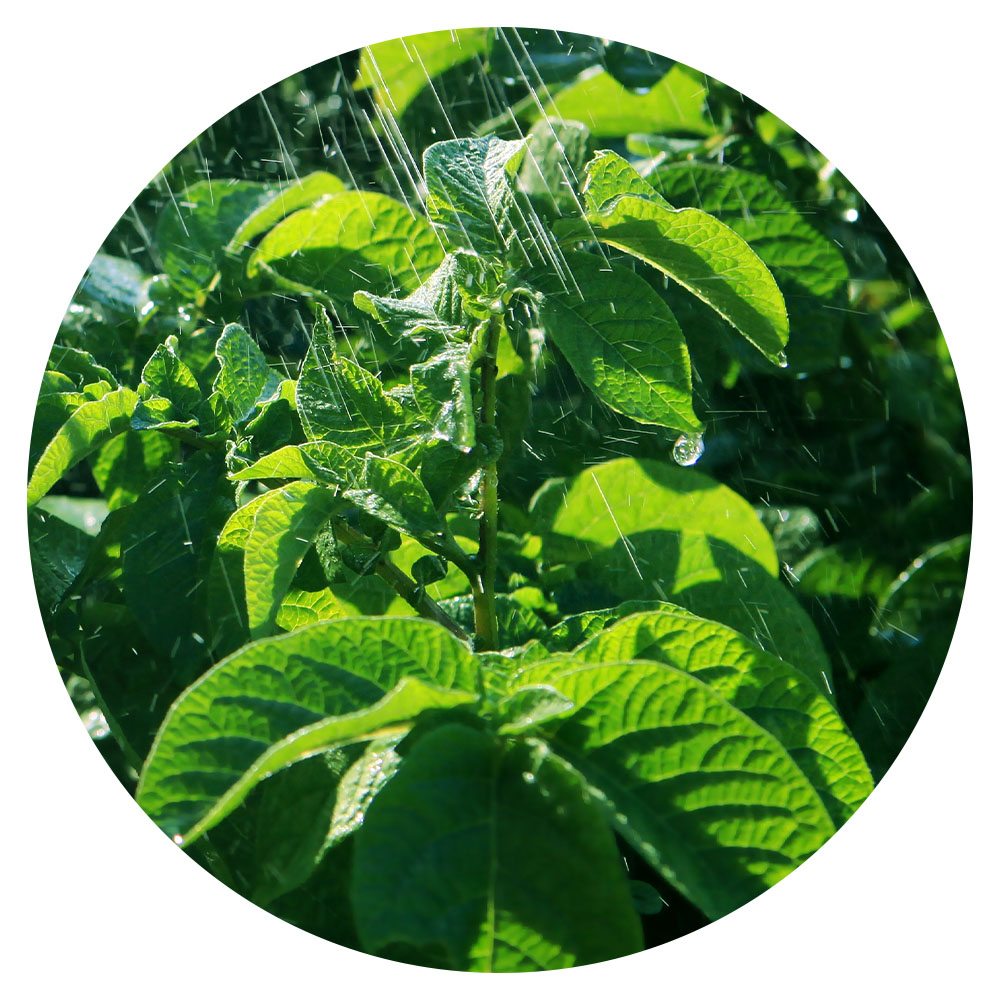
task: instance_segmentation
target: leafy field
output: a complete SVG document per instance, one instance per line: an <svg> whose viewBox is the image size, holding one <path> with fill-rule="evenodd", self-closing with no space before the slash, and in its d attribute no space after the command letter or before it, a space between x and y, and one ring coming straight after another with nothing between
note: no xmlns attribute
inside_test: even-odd
<svg viewBox="0 0 1000 1000"><path fill-rule="evenodd" d="M678 937L739 907L799 865L847 820L893 761L927 700L950 641L964 582L971 516L971 478L961 399L939 327L903 256L859 194L820 154L764 109L687 67L614 42L545 31L467 29L387 42L311 68L225 117L172 162L117 225L89 269L60 329L40 391L30 450L29 529L38 598L59 669L110 766L162 830L229 886L290 922L343 945L419 964L482 971L529 971L602 961Z"/></svg>

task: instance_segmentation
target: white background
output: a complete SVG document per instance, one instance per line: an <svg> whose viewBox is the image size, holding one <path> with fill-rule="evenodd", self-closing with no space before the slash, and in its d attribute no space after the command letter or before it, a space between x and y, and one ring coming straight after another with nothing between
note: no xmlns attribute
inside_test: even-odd
<svg viewBox="0 0 1000 1000"><path fill-rule="evenodd" d="M999 558L996 524L997 268L996 26L988 5L960 0L938 5L862 2L705 2L607 5L608 14L584 12L578 3L519 2L471 11L469 3L399 4L308 2L216 4L175 0L165 3L18 4L5 14L2 225L2 426L9 431L3 498L6 563L0 605L4 609L2 827L3 975L11 997L160 998L380 995L403 989L416 996L573 993L582 998L615 993L708 997L994 997L997 913L997 674L995 584L989 574ZM569 972L507 978L449 975L378 961L316 940L258 910L217 883L159 834L104 767L63 692L42 631L30 577L22 507L28 435L38 380L63 311L93 252L142 186L191 138L252 94L306 65L386 36L494 22L570 29L643 45L694 66L745 92L805 134L857 184L908 255L938 313L958 371L972 435L977 517L967 593L955 641L934 697L898 762L856 817L805 866L745 908L688 938L628 959Z"/></svg>

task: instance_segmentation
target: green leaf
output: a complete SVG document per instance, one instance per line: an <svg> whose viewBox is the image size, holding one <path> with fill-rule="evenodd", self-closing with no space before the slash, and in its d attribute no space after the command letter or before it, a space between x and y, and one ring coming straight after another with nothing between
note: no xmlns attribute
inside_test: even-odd
<svg viewBox="0 0 1000 1000"><path fill-rule="evenodd" d="M576 193L579 189L590 146L590 134L587 127L578 122L541 119L532 126L528 136L528 153L519 175L520 189L536 199L550 212L572 211L578 204Z"/></svg>
<svg viewBox="0 0 1000 1000"><path fill-rule="evenodd" d="M582 75L577 82L559 92L545 103L540 113L545 116L580 121L597 137L621 137L633 132L685 132L701 135L710 134L714 129L703 112L707 90L704 76L681 65L675 65L648 93L638 94L628 90L604 69L595 69Z"/></svg>
<svg viewBox="0 0 1000 1000"><path fill-rule="evenodd" d="M597 212L623 194L628 194L643 198L666 208L673 207L636 169L633 165L618 154L608 150L600 150L586 166L586 178L582 192L586 213Z"/></svg>
<svg viewBox="0 0 1000 1000"><path fill-rule="evenodd" d="M575 709L574 704L551 685L535 684L521 687L499 700L497 710L502 721L497 731L501 734L520 734L534 730L540 725L553 719L566 716Z"/></svg>
<svg viewBox="0 0 1000 1000"><path fill-rule="evenodd" d="M379 105L398 118L413 100L430 82L433 77L483 52L486 46L486 32L480 28L464 28L452 30L429 32L380 42L362 49L354 89L373 88Z"/></svg>
<svg viewBox="0 0 1000 1000"><path fill-rule="evenodd" d="M112 387L117 387L117 381L111 371L102 365L88 352L80 349L56 343L53 348L47 364L48 369L71 378L79 389L98 382L108 382Z"/></svg>
<svg viewBox="0 0 1000 1000"><path fill-rule="evenodd" d="M285 631L291 631L309 625L341 617L346 617L356 613L329 590L312 591L289 589L283 598L276 617L277 626Z"/></svg>
<svg viewBox="0 0 1000 1000"><path fill-rule="evenodd" d="M232 508L221 456L202 452L171 468L165 469L157 489L145 493L128 508L121 549L123 590L126 603L153 646L176 662L187 681L195 677L207 654L208 621L204 585L216 536Z"/></svg>
<svg viewBox="0 0 1000 1000"><path fill-rule="evenodd" d="M253 529L254 519L257 511L269 495L263 494L255 497L231 514L219 534L211 560L206 585L212 639L211 650L213 658L229 653L249 640L249 626L246 603L246 592L244 574L244 551Z"/></svg>
<svg viewBox="0 0 1000 1000"><path fill-rule="evenodd" d="M606 69L619 82L630 89L643 92L656 85L675 65L675 61L639 47L612 41L605 45L602 60Z"/></svg>
<svg viewBox="0 0 1000 1000"><path fill-rule="evenodd" d="M263 655L251 679L242 670L235 678L228 672L239 654L210 671L174 704L164 721L140 777L136 800L166 832L188 844L226 817L258 783L280 769L327 750L406 731L414 719L428 709L446 709L475 701L474 693L436 688L413 676L402 677L380 700L345 714L329 710L330 703L347 699L316 689L324 683L327 671L302 655L290 657L285 670ZM206 730L206 715L213 724ZM304 632L291 634L301 640ZM369 682L367 690L379 690Z"/></svg>
<svg viewBox="0 0 1000 1000"><path fill-rule="evenodd" d="M139 399L136 393L126 388L119 388L80 405L70 416L47 445L35 466L28 484L28 505L33 506L74 466L115 436L129 429L132 413Z"/></svg>
<svg viewBox="0 0 1000 1000"><path fill-rule="evenodd" d="M327 833L338 794L338 783L347 765L344 750L333 750L310 757L275 773L259 784L245 804L253 814L253 864L250 872L251 898L256 905L266 907L275 899L303 884L315 872L327 849ZM238 821L241 817L237 811L230 818ZM217 832L221 834L225 827L218 827Z"/></svg>
<svg viewBox="0 0 1000 1000"><path fill-rule="evenodd" d="M145 433L130 430L111 439L91 458L91 470L98 487L106 499L110 510L116 510L133 502L149 488L154 477L160 474L168 463L176 457L177 443L165 435Z"/></svg>
<svg viewBox="0 0 1000 1000"><path fill-rule="evenodd" d="M216 347L220 368L212 389L221 395L235 423L245 423L253 414L256 408L276 393L280 383L279 377L268 365L263 353L255 342L239 324L232 323L225 327Z"/></svg>
<svg viewBox="0 0 1000 1000"><path fill-rule="evenodd" d="M398 959L460 970L492 972L552 969L602 961L641 950L642 938L614 840L594 806L586 798L578 776L538 748L501 745L484 732L449 724L426 734L406 756L393 778L370 806L356 846L352 892L359 935L367 951Z"/></svg>
<svg viewBox="0 0 1000 1000"><path fill-rule="evenodd" d="M283 286L300 293L325 295L339 305L350 306L359 287L376 295L389 295L397 290L412 291L442 261L439 241L425 220L402 203L381 193L347 191L334 195L313 208L301 210L287 217L263 238L248 262L247 271L250 278L265 270Z"/></svg>
<svg viewBox="0 0 1000 1000"><path fill-rule="evenodd" d="M785 364L783 350L789 336L788 318L783 297L769 269L738 234L715 217L697 209L672 209L640 195L624 194L587 213L585 222L561 222L560 238L572 241L595 238L626 252L659 269L711 307L773 363Z"/></svg>
<svg viewBox="0 0 1000 1000"><path fill-rule="evenodd" d="M744 239L772 272L786 302L791 333L789 352L791 358L839 356L838 346L845 313L848 272L843 256L835 244L818 232L768 178L729 166L690 162L658 167L647 180L676 207L696 207L717 217Z"/></svg>
<svg viewBox="0 0 1000 1000"><path fill-rule="evenodd" d="M526 279L545 296L537 310L542 327L571 365L579 378L613 409L643 423L653 423L696 434L704 428L692 409L690 364L683 336L670 310L642 278L626 268L613 266L590 254L568 253L565 257L569 272L568 281L548 268L530 272Z"/></svg>
<svg viewBox="0 0 1000 1000"><path fill-rule="evenodd" d="M403 532L418 538L443 532L445 524L437 512L429 493L417 475L402 464L369 453L365 458L361 489L346 490L344 496L363 510Z"/></svg>
<svg viewBox="0 0 1000 1000"><path fill-rule="evenodd" d="M679 533L680 560L675 574L684 584L697 582L710 537L724 541L760 564L771 576L777 576L778 564L773 542L751 506L737 494L703 474L650 459L621 458L587 469L555 492L558 505L544 527L546 554L560 558L583 558L616 545L634 534L659 530Z"/></svg>
<svg viewBox="0 0 1000 1000"><path fill-rule="evenodd" d="M360 757L345 771L339 783L334 806L326 833L325 844L327 848L343 840L361 827L368 809L375 797L397 770L402 759L395 750L400 741L398 737L371 740Z"/></svg>
<svg viewBox="0 0 1000 1000"><path fill-rule="evenodd" d="M90 535L54 515L36 509L28 512L28 532L31 566L38 602L43 617L47 624L83 569L93 546L93 540Z"/></svg>
<svg viewBox="0 0 1000 1000"><path fill-rule="evenodd" d="M312 441L323 440L362 455L367 451L383 454L397 451L422 432L418 424L419 414L406 408L400 400L386 394L380 380L353 361L338 354L332 340L318 327L296 387L296 404L305 434Z"/></svg>
<svg viewBox="0 0 1000 1000"><path fill-rule="evenodd" d="M776 739L704 683L674 666L639 662L579 664L559 661L528 666L519 674L518 683L550 683L579 707L567 720L542 727L549 746L582 774L619 832L665 878L713 920L726 915L781 879L824 843L835 828L815 789Z"/></svg>
<svg viewBox="0 0 1000 1000"><path fill-rule="evenodd" d="M309 175L290 185L279 186L232 179L199 181L189 186L173 198L157 222L155 240L164 268L172 283L186 295L193 295L207 288L227 257L238 255L246 244L289 213L312 203L325 195L341 191L345 185L335 177L321 172Z"/></svg>
<svg viewBox="0 0 1000 1000"><path fill-rule="evenodd" d="M312 545L318 532L328 523L338 504L336 495L328 487L307 483L295 483L267 493L263 501L255 510L252 530L244 548L244 581L250 638L258 638L273 631L281 602L305 554Z"/></svg>
<svg viewBox="0 0 1000 1000"><path fill-rule="evenodd" d="M177 355L171 344L159 344L144 367L141 376L142 383L147 386L153 395L167 398L183 414L190 414L202 400L202 392L192 372ZM224 331L223 340L227 336Z"/></svg>
<svg viewBox="0 0 1000 1000"><path fill-rule="evenodd" d="M149 278L135 262L99 252L92 261L78 291L84 296L123 315L139 318L150 304L145 285Z"/></svg>
<svg viewBox="0 0 1000 1000"><path fill-rule="evenodd" d="M841 826L873 790L872 777L859 747L826 696L798 669L764 652L738 632L684 612L654 611L634 614L597 634L572 654L577 661L594 663L645 660L670 664L700 679L777 739L816 788L835 823Z"/></svg>
<svg viewBox="0 0 1000 1000"><path fill-rule="evenodd" d="M443 340L453 339L461 334L467 321L466 308L481 293L485 275L482 261L476 254L460 249L449 253L428 278L414 292L402 299L376 295L363 291L356 292L353 299L354 305L375 318L397 340L405 340L423 348L432 347Z"/></svg>
<svg viewBox="0 0 1000 1000"><path fill-rule="evenodd" d="M243 220L227 244L227 252L237 253L260 235L265 233L289 214L318 202L328 196L346 190L346 186L341 179L325 171L317 171L309 174L277 189L272 188L270 200L264 202L250 215Z"/></svg>
<svg viewBox="0 0 1000 1000"><path fill-rule="evenodd" d="M433 144L425 150L423 159L424 175L427 188L426 210L431 222L443 232L450 245L469 248L480 254L496 257L503 254L514 235L510 215L514 202L513 181L525 153L525 140L507 141L490 137L447 140Z"/></svg>
<svg viewBox="0 0 1000 1000"><path fill-rule="evenodd" d="M650 601L627 601L615 607L592 611L587 611L566 617L551 629L547 641L548 648L554 651L571 650L582 644L624 617L643 611L672 610L678 606L663 602Z"/></svg>
<svg viewBox="0 0 1000 1000"><path fill-rule="evenodd" d="M470 373L471 361L471 347L467 345L446 349L425 362L410 367L410 377L416 402L432 429L432 436L447 441L463 452L471 451L476 443L475 410L473 403Z"/></svg>

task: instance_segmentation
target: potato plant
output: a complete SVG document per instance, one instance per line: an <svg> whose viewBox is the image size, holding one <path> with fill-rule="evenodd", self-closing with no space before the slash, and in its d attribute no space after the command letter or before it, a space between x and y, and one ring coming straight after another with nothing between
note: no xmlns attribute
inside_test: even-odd
<svg viewBox="0 0 1000 1000"><path fill-rule="evenodd" d="M774 521L725 484L695 470L709 418L695 384L734 381L740 369L781 372L794 357L796 320L834 300L847 278L836 246L803 222L765 176L711 163L604 148L600 128L544 113L527 134L503 139L491 131L429 143L408 166L415 196L368 189L321 169L286 183L212 179L192 183L155 223L160 275L107 252L97 256L58 338L39 394L27 491L35 586L56 657L122 779L161 829L222 881L270 911L336 943L417 964L472 971L550 970L624 956L725 915L783 878L823 844L872 791L872 769L851 728L860 717L854 675L831 660L815 624L782 577L810 579L816 593L866 593L882 581L881 622L906 620L926 607L893 574L814 546L791 573L786 509ZM681 69L602 44L602 74L645 93ZM584 411L647 435L653 451L625 446L591 460L578 436ZM248 303L297 308L282 351L252 335ZM71 525L59 504L84 469L101 501L93 524ZM527 498L521 479L542 435L565 453ZM966 540L960 537L919 558L932 559L959 590ZM399 117L421 91L388 72L378 77ZM595 77L564 52L558 88ZM358 85L373 86L372 50L365 50ZM668 141L643 133L647 153Z"/></svg>

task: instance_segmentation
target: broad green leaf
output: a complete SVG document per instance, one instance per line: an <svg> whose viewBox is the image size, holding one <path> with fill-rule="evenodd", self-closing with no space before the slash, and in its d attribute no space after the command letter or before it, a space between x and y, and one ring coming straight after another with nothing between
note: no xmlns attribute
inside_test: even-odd
<svg viewBox="0 0 1000 1000"><path fill-rule="evenodd" d="M315 755L276 772L255 789L250 799L244 802L253 816L253 862L251 872L252 900L256 905L266 907L271 901L303 884L315 871L327 850L327 834L331 816L337 801L339 781L347 766L344 750L334 750ZM234 811L229 818L238 819L240 814Z"/></svg>
<svg viewBox="0 0 1000 1000"><path fill-rule="evenodd" d="M36 509L28 512L28 534L31 566L38 602L43 618L47 623L83 569L93 546L93 539L87 533L52 514Z"/></svg>
<svg viewBox="0 0 1000 1000"><path fill-rule="evenodd" d="M489 30L489 68L492 73L539 90L542 84L570 81L600 59L601 42L591 36L573 32L519 27L504 28L500 27ZM531 94L532 107L536 106L537 95Z"/></svg>
<svg viewBox="0 0 1000 1000"><path fill-rule="evenodd" d="M111 371L99 363L88 351L58 343L53 346L46 368L71 378L80 390L87 385L103 381L116 388L117 382Z"/></svg>
<svg viewBox="0 0 1000 1000"><path fill-rule="evenodd" d="M283 631L290 631L320 622L351 615L357 613L341 601L328 589L317 591L307 591L293 588L287 591L278 610L276 623Z"/></svg>
<svg viewBox="0 0 1000 1000"><path fill-rule="evenodd" d="M839 336L845 314L848 271L843 257L836 245L809 224L808 220L766 177L729 166L691 162L659 167L647 179L673 206L699 208L719 218L745 240L772 272L786 303L791 334L788 351L794 362L797 357L839 356Z"/></svg>
<svg viewBox="0 0 1000 1000"><path fill-rule="evenodd" d="M643 198L666 208L673 207L636 169L633 165L618 154L608 150L602 150L597 152L586 168L586 178L582 192L585 208L588 213L600 211L603 207L623 194L628 194Z"/></svg>
<svg viewBox="0 0 1000 1000"><path fill-rule="evenodd" d="M177 454L177 442L164 435L145 433L130 430L111 439L91 458L91 470L98 487L106 499L110 510L116 510L133 502L148 489L152 481Z"/></svg>
<svg viewBox="0 0 1000 1000"><path fill-rule="evenodd" d="M219 534L212 557L206 583L209 620L211 627L211 653L215 659L231 652L249 640L249 626L246 603L246 591L244 575L244 551L253 529L254 519L257 511L269 495L263 494L255 497L231 514Z"/></svg>
<svg viewBox="0 0 1000 1000"><path fill-rule="evenodd" d="M482 290L485 273L481 259L472 252L457 250L449 253L428 278L411 294L401 299L376 295L363 291L356 292L353 301L355 306L372 316L397 340L404 339L421 347L432 346L443 339L453 339L462 334L467 321L466 308Z"/></svg>
<svg viewBox="0 0 1000 1000"><path fill-rule="evenodd" d="M153 646L179 663L179 674L191 680L207 655L209 623L206 604L205 583L217 534L232 508L221 455L201 452L164 471L156 489L145 493L128 507L122 542L122 576L125 601Z"/></svg>
<svg viewBox="0 0 1000 1000"><path fill-rule="evenodd" d="M711 215L696 209L671 209L640 195L625 194L586 214L586 222L561 223L561 239L576 240L594 238L626 252L659 269L711 307L774 364L785 364L783 350L789 335L788 317L782 294L766 265L735 231Z"/></svg>
<svg viewBox="0 0 1000 1000"><path fill-rule="evenodd" d="M469 692L443 690L413 677L404 677L376 703L346 714L324 716L315 691L295 692L295 677L286 675L282 680L273 679L262 703L247 710L248 695L244 688L230 688L225 694L202 682L189 689L169 711L141 775L136 800L165 831L190 843L225 817L245 798L255 785L282 768L329 750L397 733L402 735L423 711L467 705L477 697ZM205 712L217 724L205 733ZM299 725L285 734L280 731L294 720ZM299 678L315 685L319 677Z"/></svg>
<svg viewBox="0 0 1000 1000"><path fill-rule="evenodd" d="M499 701L497 707L501 722L497 731L501 734L520 734L534 730L541 724L556 718L564 717L574 710L574 704L551 685L541 684L521 686Z"/></svg>
<svg viewBox="0 0 1000 1000"><path fill-rule="evenodd" d="M298 730L373 707L404 679L411 683L395 693L379 711L387 711L398 695L400 706L475 695L478 669L475 657L443 627L417 618L343 618L248 644L210 669L170 708L145 767L139 793L140 803L170 835L185 833L214 807L217 800L266 753ZM307 745L326 732L321 729L307 732Z"/></svg>
<svg viewBox="0 0 1000 1000"><path fill-rule="evenodd" d="M146 289L146 283L149 278L135 262L99 252L92 261L78 290L82 295L127 316L140 317L150 304Z"/></svg>
<svg viewBox="0 0 1000 1000"><path fill-rule="evenodd" d="M523 669L519 682L552 684L579 708L567 719L542 728L546 742L584 776L620 834L664 877L713 920L726 915L781 879L823 844L835 828L814 787L777 740L702 681L673 666L635 661L620 663L540 663Z"/></svg>
<svg viewBox="0 0 1000 1000"><path fill-rule="evenodd" d="M670 310L643 279L627 268L609 265L600 258L583 252L566 254L569 275L565 278L548 269L529 272L528 281L545 295L538 309L539 321L581 380L611 408L643 423L652 423L696 434L704 427L692 409L690 364L684 338Z"/></svg>
<svg viewBox="0 0 1000 1000"><path fill-rule="evenodd" d="M574 649L623 618L642 611L673 610L679 607L665 602L649 601L627 601L615 607L592 611L587 611L566 617L551 629L547 638L547 647L554 651Z"/></svg>
<svg viewBox="0 0 1000 1000"><path fill-rule="evenodd" d="M514 226L510 217L514 202L513 180L524 157L525 140L507 141L490 137L447 140L433 144L425 150L423 159L424 175L427 188L426 210L431 222L443 232L451 246L470 248L478 253L495 257L504 253L513 236Z"/></svg>
<svg viewBox="0 0 1000 1000"><path fill-rule="evenodd" d="M619 82L627 88L643 93L657 84L675 65L675 61L642 48L610 40L604 47L602 62L607 70Z"/></svg>
<svg viewBox="0 0 1000 1000"><path fill-rule="evenodd" d="M207 287L217 272L225 255L225 249L243 221L271 200L274 190L267 185L233 179L199 181L189 186L170 199L157 221L155 242L163 267L173 286L189 296L195 295Z"/></svg>
<svg viewBox="0 0 1000 1000"><path fill-rule="evenodd" d="M873 789L872 778L860 749L824 693L798 669L764 652L741 634L714 622L707 621L683 612L655 611L634 614L601 632L573 652L577 661L594 663L644 660L667 663L699 678L777 739L814 785L836 825L843 824Z"/></svg>
<svg viewBox="0 0 1000 1000"><path fill-rule="evenodd" d="M647 94L637 94L627 89L605 70L596 68L582 75L577 82L557 93L544 104L541 113L547 116L578 121L586 125L596 137L621 137L633 132L686 132L704 136L714 131L704 112L707 87L703 76L681 65L675 65Z"/></svg>
<svg viewBox="0 0 1000 1000"><path fill-rule="evenodd" d="M476 443L475 413L471 384L471 348L467 346L453 347L439 353L427 361L410 367L410 378L415 400L432 429L432 436L447 441L463 452L471 451Z"/></svg>
<svg viewBox="0 0 1000 1000"><path fill-rule="evenodd" d="M317 330L297 384L296 404L306 436L313 441L324 440L363 455L367 449L381 455L398 450L405 442L419 433L418 423L419 413L407 408L395 397L387 395L380 380L353 361L338 354L332 341Z"/></svg>
<svg viewBox="0 0 1000 1000"><path fill-rule="evenodd" d="M641 950L642 934L630 902L623 867L613 839L595 806L588 800L578 776L540 748L517 745L505 747L484 732L449 724L426 734L404 758L395 775L370 806L356 845L352 892L359 935L367 951L401 960L459 970L491 972L553 969L602 961Z"/></svg>
<svg viewBox="0 0 1000 1000"><path fill-rule="evenodd" d="M877 779L884 775L917 723L933 691L951 643L964 593L971 536L965 534L933 546L914 559L884 591L869 629L883 659L882 671L862 682L862 699L851 721L854 732L868 756Z"/></svg>
<svg viewBox="0 0 1000 1000"><path fill-rule="evenodd" d="M311 204L326 195L343 190L344 184L329 173L317 172L286 186L231 179L199 181L189 186L170 201L158 220L155 239L165 270L172 283L186 294L195 294L208 287L227 256L236 256L252 240L289 213Z"/></svg>
<svg viewBox="0 0 1000 1000"><path fill-rule="evenodd" d="M532 126L528 136L528 153L519 175L519 184L522 190L540 201L550 212L571 210L579 205L576 193L580 187L590 143L590 131L579 122L541 119Z"/></svg>
<svg viewBox="0 0 1000 1000"><path fill-rule="evenodd" d="M357 485L363 473L363 463L356 453L340 446L331 441L310 441L300 445L288 445L260 459L248 467L230 475L231 480L242 481L276 479L307 479L332 485Z"/></svg>
<svg viewBox="0 0 1000 1000"><path fill-rule="evenodd" d="M661 600L679 605L698 616L733 627L769 652L800 668L826 693L833 695L831 666L813 622L785 584L768 573L757 561L728 543L708 535L697 536L664 530L638 531L574 567L574 578L555 595L563 612L581 611L595 603L605 605L622 600Z"/></svg>
<svg viewBox="0 0 1000 1000"><path fill-rule="evenodd" d="M237 253L288 215L293 212L311 205L330 195L347 190L344 182L334 175L324 171L316 171L277 189L272 188L270 200L263 203L241 223L227 245L227 251Z"/></svg>
<svg viewBox="0 0 1000 1000"><path fill-rule="evenodd" d="M74 466L115 436L129 429L132 413L139 399L135 392L124 387L108 392L100 398L83 403L69 417L45 448L35 466L28 484L28 505L33 506Z"/></svg>
<svg viewBox="0 0 1000 1000"><path fill-rule="evenodd" d="M333 809L330 816L324 846L328 847L343 840L361 826L368 809L375 797L397 770L402 759L395 750L400 741L398 737L371 740L360 756L344 773L339 783Z"/></svg>
<svg viewBox="0 0 1000 1000"><path fill-rule="evenodd" d="M202 392L194 376L188 367L178 356L171 344L159 344L143 368L141 380L154 395L166 398L183 414L191 413L202 400ZM226 338L225 331L222 340Z"/></svg>
<svg viewBox="0 0 1000 1000"><path fill-rule="evenodd" d="M377 295L389 295L397 290L412 291L442 261L439 241L425 220L401 202L377 192L347 191L334 195L313 208L301 210L287 217L264 237L249 260L247 270L252 278L262 269L277 278L281 284L305 294L322 293L339 305L351 305L358 287Z"/></svg>
<svg viewBox="0 0 1000 1000"><path fill-rule="evenodd" d="M268 493L255 511L252 530L244 548L244 581L250 638L258 638L273 631L279 607L300 563L322 527L328 523L339 502L333 491L324 486L308 483L294 483Z"/></svg>
<svg viewBox="0 0 1000 1000"><path fill-rule="evenodd" d="M398 462L369 453L365 458L361 489L346 490L343 495L363 510L403 532L418 537L436 534L444 531L444 522L436 510L429 494L417 474Z"/></svg>
<svg viewBox="0 0 1000 1000"><path fill-rule="evenodd" d="M555 488L553 517L545 525L547 551L559 557L579 558L612 547L638 532L667 531L680 533L676 577L684 584L695 583L701 575L709 537L721 540L758 562L771 576L777 576L778 562L771 538L751 506L736 493L701 473L650 459L621 458L585 470L561 488Z"/></svg>
<svg viewBox="0 0 1000 1000"><path fill-rule="evenodd" d="M68 376L56 371L49 370L44 373L37 401L32 425L29 449L29 467L33 467L47 445L67 419L79 406L88 401L88 397L79 391L75 381Z"/></svg>
<svg viewBox="0 0 1000 1000"><path fill-rule="evenodd" d="M245 433L252 438L254 451L258 453L266 453L290 443L297 443L303 441L303 435L295 406L296 379L283 379L272 395L261 403L258 411L246 424Z"/></svg>
<svg viewBox="0 0 1000 1000"><path fill-rule="evenodd" d="M230 475L233 481L248 481L258 479L311 479L314 473L306 461L300 445L288 445L263 457L246 468Z"/></svg>
<svg viewBox="0 0 1000 1000"><path fill-rule="evenodd" d="M175 436L179 439L193 442L197 439L198 417L185 417L169 399L157 396L153 396L139 400L133 412L130 426L135 432L158 430Z"/></svg>
<svg viewBox="0 0 1000 1000"><path fill-rule="evenodd" d="M255 342L239 324L232 323L225 327L216 347L220 369L213 386L214 391L222 396L233 419L238 424L245 423L253 414L257 407L276 393L280 383L279 377L268 365L263 353Z"/></svg>
<svg viewBox="0 0 1000 1000"><path fill-rule="evenodd" d="M486 46L486 32L480 28L465 28L452 30L429 32L380 42L362 49L354 89L373 89L379 105L399 117L419 93L439 74L483 52Z"/></svg>

